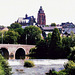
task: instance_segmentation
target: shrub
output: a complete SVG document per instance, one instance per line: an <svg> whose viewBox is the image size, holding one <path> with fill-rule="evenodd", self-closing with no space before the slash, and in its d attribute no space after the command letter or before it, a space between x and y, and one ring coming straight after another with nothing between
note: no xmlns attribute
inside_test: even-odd
<svg viewBox="0 0 75 75"><path fill-rule="evenodd" d="M0 75L5 75L5 73L3 68L0 62Z"/></svg>
<svg viewBox="0 0 75 75"><path fill-rule="evenodd" d="M2 69L0 71L2 70L2 72L3 74L0 74L0 75L11 75L12 73L11 73L11 69L10 66L8 65L8 62L4 59L4 57L0 54L0 64L1 64L1 66L0 69ZM0 73L1 73L1 72Z"/></svg>
<svg viewBox="0 0 75 75"><path fill-rule="evenodd" d="M75 75L75 63L72 61L70 61L64 65L64 68L66 68L62 70L58 72L57 72L53 70L50 70L49 73L45 74L48 75Z"/></svg>
<svg viewBox="0 0 75 75"><path fill-rule="evenodd" d="M75 75L75 63L73 61L69 61L68 63L64 65L66 73L70 75Z"/></svg>
<svg viewBox="0 0 75 75"><path fill-rule="evenodd" d="M29 60L25 60L24 65L24 67L31 67L35 66L33 62Z"/></svg>

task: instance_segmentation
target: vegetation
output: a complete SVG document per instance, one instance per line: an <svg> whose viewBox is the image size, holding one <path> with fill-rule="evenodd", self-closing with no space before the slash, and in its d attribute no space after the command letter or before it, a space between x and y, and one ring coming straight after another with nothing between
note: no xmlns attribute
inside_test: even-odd
<svg viewBox="0 0 75 75"><path fill-rule="evenodd" d="M45 27L49 27L49 25L45 25Z"/></svg>
<svg viewBox="0 0 75 75"><path fill-rule="evenodd" d="M0 32L0 43L2 43L2 39L3 39L3 43L8 44L8 43L11 44L17 44L15 43L20 44L35 44L42 39L41 36L42 31L41 30L39 27L33 26L32 25L27 27L24 29L22 27L19 23L12 23L8 28L10 29L8 31ZM3 36L2 37L2 35L3 35ZM34 41L34 42L33 43L33 41Z"/></svg>
<svg viewBox="0 0 75 75"><path fill-rule="evenodd" d="M72 34L68 37L69 36L65 37L67 36L63 37L61 37L60 34L59 30L56 28L53 30L53 33L49 33L48 35L49 36L44 39L42 39L41 34L42 32L39 27L33 26L31 25L27 27L24 28L26 29L21 28L21 25L18 23L13 23L8 27L9 29L9 30L4 32L0 32L0 43L2 43L2 39L3 39L3 43L8 44L8 43L11 44L29 44L36 45L36 47L30 51L30 56L32 56L36 58L50 58L54 59L61 58L67 58L71 60L71 59L74 60L74 55L75 55L74 51L71 50L71 47L72 49L75 45L75 36L73 32L70 33ZM57 24L53 23L51 25L55 26Z"/></svg>
<svg viewBox="0 0 75 75"><path fill-rule="evenodd" d="M51 26L56 26L56 24L55 23L51 23Z"/></svg>
<svg viewBox="0 0 75 75"><path fill-rule="evenodd" d="M10 30L6 32L3 38L5 44L6 43L9 44L7 43L12 44L16 44L17 42L17 40L20 35L18 34L19 33L12 30Z"/></svg>
<svg viewBox="0 0 75 75"><path fill-rule="evenodd" d="M75 61L75 47L70 47L71 51L68 57L69 60L71 60Z"/></svg>
<svg viewBox="0 0 75 75"><path fill-rule="evenodd" d="M11 74L11 69L7 62L2 56L0 53L0 75L11 75L12 73Z"/></svg>
<svg viewBox="0 0 75 75"><path fill-rule="evenodd" d="M11 29L15 29L23 27L20 25L22 24L17 23L13 23L7 28Z"/></svg>
<svg viewBox="0 0 75 75"><path fill-rule="evenodd" d="M56 27L53 31L53 33L49 33L48 36L49 37L44 38L46 39L41 40L37 43L36 48L32 49L30 52L30 56L37 58L49 58L52 59L50 58L54 59L65 58L71 59L70 60L72 59L73 60L75 60L75 50L73 47L75 47L75 36L71 31L71 36L67 37L65 36L61 37L58 29ZM70 50L73 48L74 50Z"/></svg>
<svg viewBox="0 0 75 75"><path fill-rule="evenodd" d="M35 66L33 62L29 60L25 60L24 65L24 67L31 67Z"/></svg>
<svg viewBox="0 0 75 75"><path fill-rule="evenodd" d="M60 55L58 53L62 51L60 51L61 49L61 45L62 47L61 40L59 31L56 27L53 31L51 38L51 41L49 47L49 54L50 52L49 56L52 58L59 58Z"/></svg>
<svg viewBox="0 0 75 75"><path fill-rule="evenodd" d="M35 26L29 26L24 29L24 33L26 37L26 43L29 44L35 44L39 41L41 40L41 32L42 32L40 28Z"/></svg>
<svg viewBox="0 0 75 75"><path fill-rule="evenodd" d="M50 70L48 74L47 72L46 75L75 75L75 63L72 61L70 61L64 65L64 68L66 68L58 72L54 70Z"/></svg>

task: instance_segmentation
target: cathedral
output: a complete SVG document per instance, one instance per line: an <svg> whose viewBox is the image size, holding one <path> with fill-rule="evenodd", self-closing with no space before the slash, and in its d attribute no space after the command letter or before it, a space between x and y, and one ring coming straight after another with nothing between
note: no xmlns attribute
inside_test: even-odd
<svg viewBox="0 0 75 75"><path fill-rule="evenodd" d="M17 23L19 23L23 26L35 25L36 23L34 16L28 16L26 13L25 18L18 18Z"/></svg>
<svg viewBox="0 0 75 75"><path fill-rule="evenodd" d="M46 25L46 18L43 8L42 10L42 6L40 6L40 8L38 12L37 23L39 25Z"/></svg>
<svg viewBox="0 0 75 75"><path fill-rule="evenodd" d="M21 24L23 26L36 25L46 25L46 18L43 8L42 10L42 6L40 6L40 8L38 12L37 21L36 23L36 21L34 17L35 16L28 16L26 13L25 18L20 17L22 18L18 18L18 20L16 22Z"/></svg>

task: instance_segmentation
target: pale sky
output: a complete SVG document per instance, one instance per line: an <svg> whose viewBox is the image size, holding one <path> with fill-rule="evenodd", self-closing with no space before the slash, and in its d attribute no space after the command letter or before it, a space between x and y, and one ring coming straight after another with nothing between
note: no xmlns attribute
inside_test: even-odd
<svg viewBox="0 0 75 75"><path fill-rule="evenodd" d="M16 21L18 21L16 20L20 17L25 17L25 14L28 14L30 16L34 16L37 20L37 14L40 7L41 6L42 6L46 15L46 25L50 25L52 23L61 24L63 22L73 22L75 25L75 0L0 0L0 25L8 26Z"/></svg>

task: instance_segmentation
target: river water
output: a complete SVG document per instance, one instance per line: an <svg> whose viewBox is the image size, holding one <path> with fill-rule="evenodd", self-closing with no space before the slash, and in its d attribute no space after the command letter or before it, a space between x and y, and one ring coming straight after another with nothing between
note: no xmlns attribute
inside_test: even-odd
<svg viewBox="0 0 75 75"><path fill-rule="evenodd" d="M24 63L24 60L20 59L21 60L8 60L8 62L12 69L13 74L11 75L45 75L45 73L49 72L50 69L56 69L54 70L59 71L63 69L64 69L64 65L63 67L64 63L66 63L69 61L66 59L54 59L56 60L52 59L54 60L50 59L28 59L34 62L35 66L31 68L29 68L23 67Z"/></svg>

